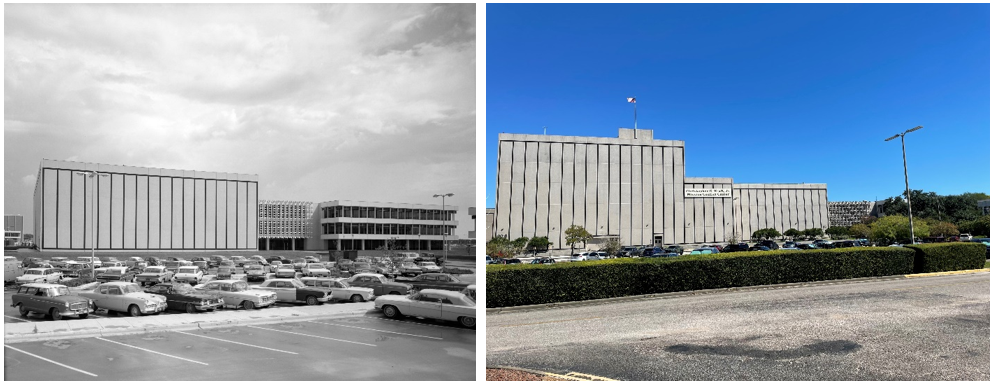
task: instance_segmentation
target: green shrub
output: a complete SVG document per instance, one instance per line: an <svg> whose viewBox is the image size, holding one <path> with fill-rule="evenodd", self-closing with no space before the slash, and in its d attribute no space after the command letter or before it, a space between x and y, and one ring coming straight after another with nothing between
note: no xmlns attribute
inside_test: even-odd
<svg viewBox="0 0 994 386"><path fill-rule="evenodd" d="M951 271L984 268L986 260L986 246L980 243L958 242L948 243L906 245L905 247L915 251L914 264L914 273L921 273Z"/></svg>
<svg viewBox="0 0 994 386"><path fill-rule="evenodd" d="M905 274L913 273L914 252L908 249L883 247L879 248L851 248L824 250L749 252L724 253L712 255L687 255L675 258L619 259L547 265L492 265L487 267L487 308L586 300L648 294L720 288Z"/></svg>

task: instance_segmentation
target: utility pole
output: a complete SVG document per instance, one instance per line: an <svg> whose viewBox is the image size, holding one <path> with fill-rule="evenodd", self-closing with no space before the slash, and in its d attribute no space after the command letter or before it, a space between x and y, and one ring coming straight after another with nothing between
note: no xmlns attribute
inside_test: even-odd
<svg viewBox="0 0 994 386"><path fill-rule="evenodd" d="M906 134L923 128L923 126L918 126L884 140L885 142L900 137L902 145L902 153L904 168L904 177L906 185L906 193L908 205L909 223L911 238L911 243L915 245L915 240L911 204L911 198L908 178L906 156L905 143L904 138Z"/></svg>

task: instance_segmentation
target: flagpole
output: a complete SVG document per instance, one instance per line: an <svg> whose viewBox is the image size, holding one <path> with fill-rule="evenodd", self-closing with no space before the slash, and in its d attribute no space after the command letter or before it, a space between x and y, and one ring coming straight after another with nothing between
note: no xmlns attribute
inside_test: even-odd
<svg viewBox="0 0 994 386"><path fill-rule="evenodd" d="M635 123L635 127L634 127L637 131L637 100L636 100L634 101L633 102Z"/></svg>

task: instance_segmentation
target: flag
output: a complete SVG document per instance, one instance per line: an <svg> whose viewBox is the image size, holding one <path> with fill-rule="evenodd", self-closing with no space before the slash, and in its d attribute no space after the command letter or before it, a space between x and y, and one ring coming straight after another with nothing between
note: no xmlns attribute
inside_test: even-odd
<svg viewBox="0 0 994 386"><path fill-rule="evenodd" d="M636 103L636 98L634 97L631 97L627 98L628 103Z"/></svg>

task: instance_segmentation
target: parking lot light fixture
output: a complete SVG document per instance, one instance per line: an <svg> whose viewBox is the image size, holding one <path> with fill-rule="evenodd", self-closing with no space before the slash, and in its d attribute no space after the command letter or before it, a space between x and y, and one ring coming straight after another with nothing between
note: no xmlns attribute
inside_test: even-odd
<svg viewBox="0 0 994 386"><path fill-rule="evenodd" d="M910 192L907 169L906 154L904 136L909 133L923 128L923 126L918 126L900 133L886 139L885 142L900 137L902 145L902 154L904 166L904 174L906 186L906 193L908 205L909 223L911 238L911 243L915 245L915 240L913 223Z"/></svg>
<svg viewBox="0 0 994 386"><path fill-rule="evenodd" d="M436 194L432 196L435 198L442 197L442 225L443 247L443 260L442 265L443 271L447 261L447 243L445 222L446 217L445 212L445 197L451 197L455 194L451 193L447 193L443 194Z"/></svg>
<svg viewBox="0 0 994 386"><path fill-rule="evenodd" d="M95 211L95 203L94 205L95 194L94 190L95 180L91 183L90 192L91 198L90 202L91 218L90 226L91 240L91 257L90 270L91 278L95 281L95 255L96 235L95 220L97 215ZM75 173L79 175L84 175L89 178L93 178L97 176L105 177L109 177L109 174L105 173L99 173L95 171L76 171Z"/></svg>

